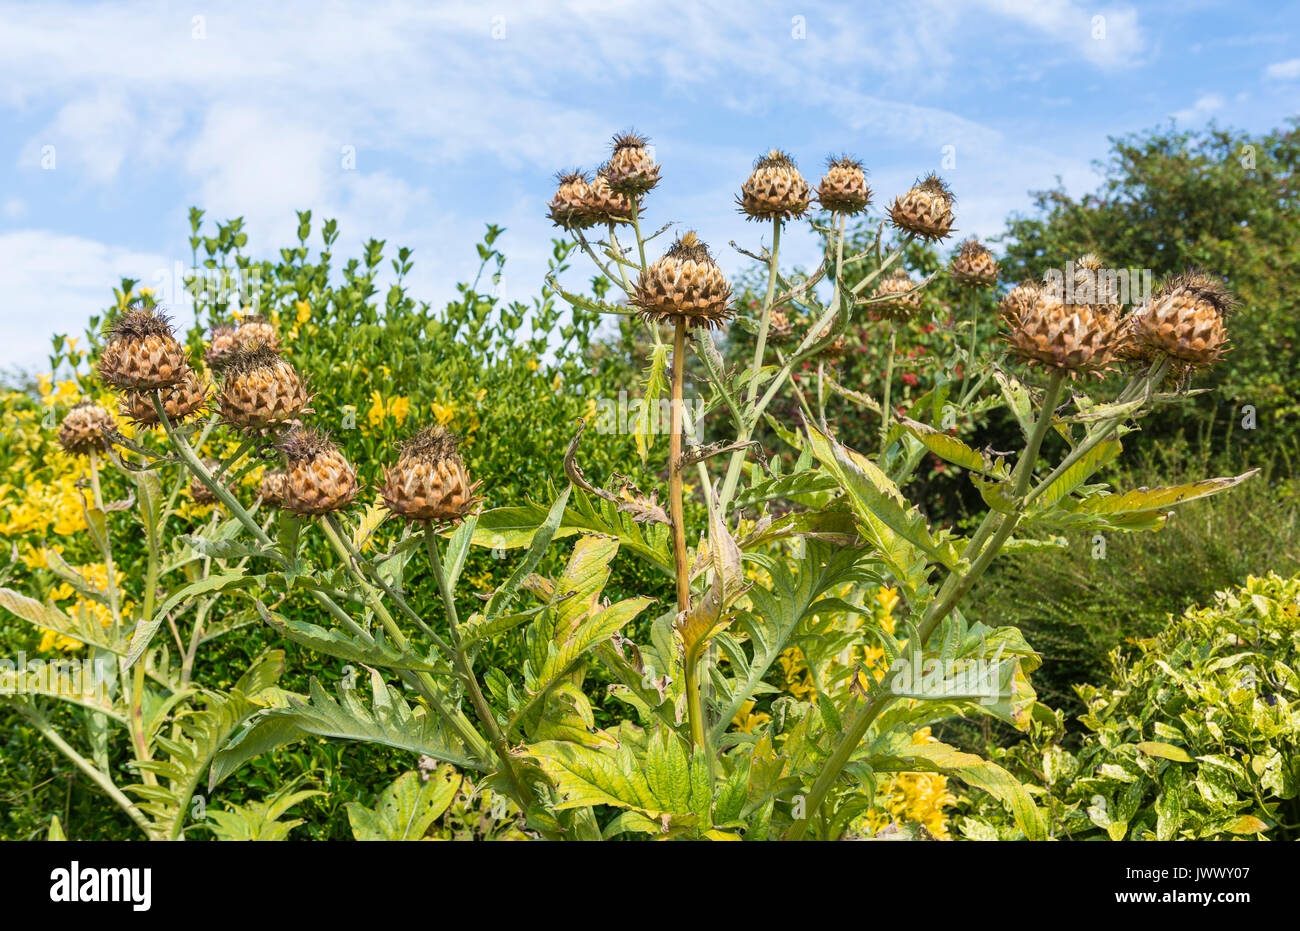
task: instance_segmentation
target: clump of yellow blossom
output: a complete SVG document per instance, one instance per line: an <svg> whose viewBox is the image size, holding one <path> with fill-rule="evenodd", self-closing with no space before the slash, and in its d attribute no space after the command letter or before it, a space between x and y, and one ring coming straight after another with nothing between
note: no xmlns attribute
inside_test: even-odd
<svg viewBox="0 0 1300 931"><path fill-rule="evenodd" d="M398 427L402 426L409 415L411 407L409 398L400 396L385 399L378 390L371 392L372 403L367 415L367 421L371 429L378 429L387 418L391 417L396 423Z"/></svg>

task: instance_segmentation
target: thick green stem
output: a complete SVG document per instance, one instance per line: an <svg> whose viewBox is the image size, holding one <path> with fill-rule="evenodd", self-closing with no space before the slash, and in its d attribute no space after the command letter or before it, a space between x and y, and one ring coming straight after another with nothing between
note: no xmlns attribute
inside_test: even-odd
<svg viewBox="0 0 1300 931"><path fill-rule="evenodd" d="M355 554L344 541L345 537L333 515L328 515L321 523L321 528L347 571L358 583L368 603L396 647L403 652L409 651L409 641L384 604L378 593L361 574ZM444 721L455 730L473 753L481 754L486 750L481 737L464 719L450 713L443 705L437 693L436 684L428 672L418 672L415 677L419 691Z"/></svg>
<svg viewBox="0 0 1300 931"><path fill-rule="evenodd" d="M434 574L447 617L452 646L452 658L464 682L476 715L487 732L489 740L514 791L516 802L522 811L527 811L533 800L532 793L521 780L514 766L514 761L499 725L477 682L460 637L457 611L449 580L440 560L436 535L431 524L425 524L424 537L431 568Z"/></svg>
<svg viewBox="0 0 1300 931"><path fill-rule="evenodd" d="M147 836L153 836L151 823L141 810L113 783L112 779L79 753L41 716L34 714L26 714L27 718L42 735L47 740L61 752L97 786L119 806Z"/></svg>
<svg viewBox="0 0 1300 931"><path fill-rule="evenodd" d="M111 535L103 498L99 475L99 460L98 453L92 449L89 455L89 473L94 507L103 519L102 554L104 558L110 611L115 625L121 625L120 606L116 579L115 564L112 550Z"/></svg>
<svg viewBox="0 0 1300 931"><path fill-rule="evenodd" d="M767 288L762 307L759 326L753 359L751 375L746 398L747 404L752 406L757 397L768 334L770 329L771 315L776 289L782 224L779 217L773 220L773 244L770 257Z"/></svg>
<svg viewBox="0 0 1300 931"><path fill-rule="evenodd" d="M773 220L773 244L769 259L768 283L760 315L759 328L745 402L744 426L737 438L738 443L747 444L752 435L758 420L755 403L757 399L778 278L781 219ZM731 454L718 501L718 505L724 516L738 486L743 464L748 454L748 445L742 445Z"/></svg>
<svg viewBox="0 0 1300 931"><path fill-rule="evenodd" d="M685 657L684 688L687 705L689 728L692 747L701 748L706 747L706 739L700 685L698 677L701 657L693 651Z"/></svg>
<svg viewBox="0 0 1300 931"><path fill-rule="evenodd" d="M105 565L106 586L110 604L110 611L116 628L121 626L120 605L111 537L99 475L99 456L93 449L89 456L89 470L93 501L96 510L103 520L102 553ZM138 760L147 762L150 758L143 720L144 664L143 658L136 666L132 679L128 720L134 751ZM148 579L145 592L144 621L152 619L152 596L156 586L157 565L155 556L151 553ZM156 775L147 771L141 775L146 785L157 785Z"/></svg>
<svg viewBox="0 0 1300 931"><path fill-rule="evenodd" d="M690 607L690 586L684 514L682 462L683 430L683 389L686 325L684 320L680 319L676 322L674 333L671 390L669 479L670 491L670 514L672 522L674 565L678 613L687 612Z"/></svg>
<svg viewBox="0 0 1300 931"><path fill-rule="evenodd" d="M964 399L967 384L975 362L977 348L978 314L978 301L974 298L972 289L964 287L963 302L969 309L969 319L971 330L969 348L963 368L961 386L958 396Z"/></svg>
<svg viewBox="0 0 1300 931"><path fill-rule="evenodd" d="M881 408L881 420L879 450L877 461L883 469L888 445L889 430L892 412L891 402L893 372L896 349L896 335L891 327L887 350L888 354L884 376L883 397Z"/></svg>

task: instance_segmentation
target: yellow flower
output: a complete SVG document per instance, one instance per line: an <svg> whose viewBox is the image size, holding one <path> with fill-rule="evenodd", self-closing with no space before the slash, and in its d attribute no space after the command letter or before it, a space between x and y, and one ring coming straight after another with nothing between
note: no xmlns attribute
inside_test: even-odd
<svg viewBox="0 0 1300 931"><path fill-rule="evenodd" d="M435 402L431 404L431 411L436 422L440 425L444 426L451 422L456 416L456 408L454 404L444 405Z"/></svg>
<svg viewBox="0 0 1300 931"><path fill-rule="evenodd" d="M388 515L381 498L377 498L368 507L352 533L352 545L363 553L371 551L375 544L375 532L380 525Z"/></svg>
<svg viewBox="0 0 1300 931"><path fill-rule="evenodd" d="M296 323L301 324L306 323L310 317L312 311L311 306L307 301L299 301L295 302L294 306L296 310Z"/></svg>
<svg viewBox="0 0 1300 931"><path fill-rule="evenodd" d="M378 427L382 422L385 416L385 405L381 394L377 390L371 392L371 397L372 403L367 415L367 422L372 429Z"/></svg>
<svg viewBox="0 0 1300 931"><path fill-rule="evenodd" d="M62 582L50 592L49 601L57 605L68 616L97 621L106 629L112 625L113 616L109 607L97 601L83 597L67 582ZM64 652L69 652L83 647L82 641L50 629L44 629L39 646L42 651L52 649ZM100 591L107 591L107 570L103 563L93 563L73 568L90 587ZM115 571L115 587L120 588L124 575L121 571ZM121 610L130 611L130 602L124 602ZM70 600L71 604L60 604Z"/></svg>
<svg viewBox="0 0 1300 931"><path fill-rule="evenodd" d="M22 558L25 565L32 570L46 570L50 569L48 553L52 551L61 555L65 548L59 544L48 547L28 545Z"/></svg>
<svg viewBox="0 0 1300 931"><path fill-rule="evenodd" d="M754 729L771 720L770 714L764 713L751 713L756 701L751 699L744 703L733 718L732 722L741 733L752 734Z"/></svg>
<svg viewBox="0 0 1300 931"><path fill-rule="evenodd" d="M527 361L526 365L529 371L536 371L539 366L535 358L531 358Z"/></svg>
<svg viewBox="0 0 1300 931"><path fill-rule="evenodd" d="M865 825L874 833L893 822L922 824L934 837L943 840L950 839L944 808L956 804L956 797L949 791L947 777L934 773L898 773L884 777L877 789L876 806L865 815ZM930 727L919 729L913 736L912 743L917 745L937 742L931 734Z"/></svg>
<svg viewBox="0 0 1300 931"><path fill-rule="evenodd" d="M38 479L29 482L18 490L9 485L0 486L0 536L14 536L31 533L42 537L52 532L58 536L67 536L86 528L82 506L91 507L89 493L76 487L74 474L69 473L60 476L53 482L45 482Z"/></svg>
<svg viewBox="0 0 1300 931"><path fill-rule="evenodd" d="M378 428L386 418L391 416L399 426L403 424L410 412L410 402L408 397L394 397L386 401L379 391L372 391L371 396L372 403L367 415L368 424L373 429Z"/></svg>
<svg viewBox="0 0 1300 931"><path fill-rule="evenodd" d="M410 411L410 402L408 397L396 397L390 403L390 412L396 421L399 427L403 425Z"/></svg>
<svg viewBox="0 0 1300 931"><path fill-rule="evenodd" d="M786 691L801 701L816 701L816 688L810 671L807 666L800 648L791 647L779 654L778 659L784 676Z"/></svg>
<svg viewBox="0 0 1300 931"><path fill-rule="evenodd" d="M70 652L85 646L80 641L49 629L43 629L42 636L37 649L43 652L53 650L64 652Z"/></svg>

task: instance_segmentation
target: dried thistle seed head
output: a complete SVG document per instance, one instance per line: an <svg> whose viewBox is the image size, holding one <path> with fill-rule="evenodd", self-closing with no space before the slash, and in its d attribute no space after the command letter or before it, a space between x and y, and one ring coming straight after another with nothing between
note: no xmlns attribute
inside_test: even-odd
<svg viewBox="0 0 1300 931"><path fill-rule="evenodd" d="M811 190L789 155L777 149L773 150L756 160L753 170L743 185L741 193L736 199L741 211L751 220L796 219L807 213L812 197Z"/></svg>
<svg viewBox="0 0 1300 931"><path fill-rule="evenodd" d="M872 193L866 181L866 172L860 162L847 156L839 156L828 159L828 167L818 186L817 197L822 208L833 212L850 215L862 212L870 203Z"/></svg>
<svg viewBox="0 0 1300 931"><path fill-rule="evenodd" d="M691 326L716 327L732 315L732 293L730 283L711 256L707 246L692 232L687 232L679 238L669 250L640 275L635 285L632 303L648 321L675 323L680 320Z"/></svg>
<svg viewBox="0 0 1300 931"><path fill-rule="evenodd" d="M605 167L605 173L611 188L618 193L635 197L645 194L656 186L660 178L659 172L660 166L655 164L648 148L649 139L633 131L615 136L612 142L612 154Z"/></svg>
<svg viewBox="0 0 1300 931"><path fill-rule="evenodd" d="M906 271L899 267L882 278L870 299L869 308L882 318L899 321L911 319L921 309L921 295L914 291L916 284Z"/></svg>
<svg viewBox="0 0 1300 931"><path fill-rule="evenodd" d="M1070 298L1070 303L1090 305L1094 313L1108 315L1118 320L1122 311L1117 276L1106 269L1101 258L1093 253L1087 253L1074 260L1073 283Z"/></svg>
<svg viewBox="0 0 1300 931"><path fill-rule="evenodd" d="M266 503L281 507L284 501L287 473L283 470L267 470L263 475L259 484L259 495Z"/></svg>
<svg viewBox="0 0 1300 931"><path fill-rule="evenodd" d="M998 317L1009 327L1018 326L1018 322L1038 297L1042 289L1040 285L1030 280L1025 280L1012 288L1000 301L998 307Z"/></svg>
<svg viewBox="0 0 1300 931"><path fill-rule="evenodd" d="M1142 310L1136 310L1126 316L1122 317L1117 325L1110 353L1118 360L1129 363L1134 363L1139 367L1147 367L1153 362L1158 353L1138 336L1138 327Z"/></svg>
<svg viewBox="0 0 1300 931"><path fill-rule="evenodd" d="M88 456L93 452L105 452L111 447L110 434L116 430L117 425L110 413L98 405L88 401L72 408L62 421L56 438L65 451L74 456Z"/></svg>
<svg viewBox="0 0 1300 931"><path fill-rule="evenodd" d="M842 358L847 351L847 343L846 338L842 333L818 351L820 355L831 360ZM833 321L821 329L817 337L817 341L828 339L836 328Z"/></svg>
<svg viewBox="0 0 1300 931"><path fill-rule="evenodd" d="M581 214L588 225L597 224L618 224L630 222L636 207L635 199L627 195L619 193L612 188L607 172L608 166L601 166L595 179L588 184L582 201Z"/></svg>
<svg viewBox="0 0 1300 931"><path fill-rule="evenodd" d="M230 354L225 370L220 397L221 411L226 422L245 430L261 431L284 423L307 411L310 397L305 386L293 366L267 345L256 344L251 347L240 346Z"/></svg>
<svg viewBox="0 0 1300 931"><path fill-rule="evenodd" d="M1226 349L1228 341L1223 319L1237 307L1237 301L1221 283L1199 271L1193 270L1173 278L1157 291L1149 304L1133 315L1133 326L1138 339L1148 347L1194 367L1206 366L1218 360Z"/></svg>
<svg viewBox="0 0 1300 931"><path fill-rule="evenodd" d="M118 389L154 389L170 387L180 381L186 365L184 349L176 339L169 321L165 316L136 303L129 311L108 329L108 339L99 362L99 375L105 383Z"/></svg>
<svg viewBox="0 0 1300 931"><path fill-rule="evenodd" d="M989 250L972 237L962 244L950 264L950 271L954 279L963 286L974 288L989 287L997 283L999 267Z"/></svg>
<svg viewBox="0 0 1300 931"><path fill-rule="evenodd" d="M1116 323L1107 317L1094 313L1088 305L1067 305L1049 291L1044 290L1039 292L1009 327L1006 339L1013 351L1030 365L1043 365L1071 374L1095 372L1103 370L1110 361Z"/></svg>
<svg viewBox="0 0 1300 931"><path fill-rule="evenodd" d="M592 226L596 222L587 215L585 205L588 192L589 181L585 173L575 170L557 174L557 190L549 205L548 216L556 226L566 229L582 229Z"/></svg>
<svg viewBox="0 0 1300 931"><path fill-rule="evenodd" d="M286 459L284 490L281 506L299 515L314 516L339 510L352 501L359 489L356 474L341 451L324 433L304 427L295 427L287 433L280 445Z"/></svg>
<svg viewBox="0 0 1300 931"><path fill-rule="evenodd" d="M793 334L793 327L786 313L779 309L774 309L770 312L768 333L769 339L780 342L789 339Z"/></svg>
<svg viewBox="0 0 1300 931"><path fill-rule="evenodd" d="M210 368L214 370L219 370L224 367L231 354L238 345L235 328L228 325L219 325L212 328L208 345L205 355L205 360Z"/></svg>
<svg viewBox="0 0 1300 931"><path fill-rule="evenodd" d="M259 314L252 314L244 317L235 331L235 338L238 345L248 347L259 345L267 346L276 351L280 351L280 343L278 333L274 325L266 316Z"/></svg>
<svg viewBox="0 0 1300 931"><path fill-rule="evenodd" d="M482 483L471 483L458 449L459 437L446 431L441 425L424 427L405 443L401 449L396 465L385 470L382 496L389 510L400 517L414 521L458 521L470 513L480 500L474 495Z"/></svg>
<svg viewBox="0 0 1300 931"><path fill-rule="evenodd" d="M191 479L189 487L189 495L196 504L213 504L218 500L216 495L194 475ZM205 458L202 463L211 475L218 476L222 468L222 463L218 460L210 458Z"/></svg>
<svg viewBox="0 0 1300 931"><path fill-rule="evenodd" d="M936 241L947 237L953 230L954 215L953 210L954 196L938 175L931 174L892 202L889 208L890 219L895 227L927 241Z"/></svg>
<svg viewBox="0 0 1300 931"><path fill-rule="evenodd" d="M207 378L186 365L181 381L173 387L159 391L165 412L171 425L177 425L205 408L212 388ZM124 393L119 408L120 415L140 427L153 427L160 423L153 401L152 392L144 391L129 391Z"/></svg>

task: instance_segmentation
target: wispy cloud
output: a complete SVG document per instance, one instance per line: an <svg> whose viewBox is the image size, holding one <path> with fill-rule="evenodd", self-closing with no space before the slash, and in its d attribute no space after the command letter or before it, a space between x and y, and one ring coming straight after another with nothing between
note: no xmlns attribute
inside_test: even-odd
<svg viewBox="0 0 1300 931"><path fill-rule="evenodd" d="M652 134L666 178L651 200L652 220L694 226L716 244L758 235L733 212L731 200L754 156L775 144L791 149L811 176L830 151L849 151L865 158L882 201L928 170L941 169L959 192L963 233L995 234L1008 211L1027 205L1026 191L1063 182L1074 188L1092 183L1089 160L1104 153L1107 134L1139 127L1186 105L1171 91L1118 118L1134 73L1159 53L1133 4L1092 7L1070 0L984 0L961 7L941 0L860 5L822 0L737 4L714 0L445 3L234 3L196 11L150 1L27 4L0 2L0 147L0 188L21 193L0 204L0 274L25 284L0 299L0 363L39 360L39 338L7 339L23 301L40 300L50 326L71 329L121 275L144 277L188 258L184 208L197 203L214 219L244 215L254 254L271 256L294 235L297 208L339 219L345 248L371 236L417 249L414 283L431 302L453 295L453 282L472 274L473 245L487 220L504 224L510 291L522 298L541 281L552 233L541 213L555 169L598 164L614 131L634 126ZM41 160L49 145L58 156L54 172ZM791 238L792 258L814 255ZM731 270L744 260L719 247Z"/></svg>
<svg viewBox="0 0 1300 931"><path fill-rule="evenodd" d="M1192 106L1174 111L1169 115L1175 120L1185 123L1206 119L1223 108L1225 102L1222 95L1214 93L1199 96Z"/></svg>
<svg viewBox="0 0 1300 931"><path fill-rule="evenodd" d="M1300 78L1300 58L1293 58L1288 60L1274 63L1267 66L1265 73L1268 78L1282 80L1291 80Z"/></svg>

